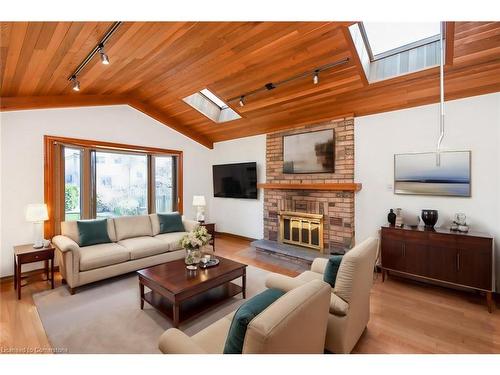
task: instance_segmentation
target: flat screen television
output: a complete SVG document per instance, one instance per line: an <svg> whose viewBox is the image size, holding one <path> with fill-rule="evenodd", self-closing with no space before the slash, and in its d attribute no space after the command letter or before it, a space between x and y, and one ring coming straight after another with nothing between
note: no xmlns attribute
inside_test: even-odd
<svg viewBox="0 0 500 375"><path fill-rule="evenodd" d="M288 174L311 173L334 173L335 136L333 129L324 130L290 135L283 137L283 172Z"/></svg>
<svg viewBox="0 0 500 375"><path fill-rule="evenodd" d="M213 165L213 179L214 197L253 199L257 199L257 169L256 162L249 162L243 163L217 165Z"/></svg>

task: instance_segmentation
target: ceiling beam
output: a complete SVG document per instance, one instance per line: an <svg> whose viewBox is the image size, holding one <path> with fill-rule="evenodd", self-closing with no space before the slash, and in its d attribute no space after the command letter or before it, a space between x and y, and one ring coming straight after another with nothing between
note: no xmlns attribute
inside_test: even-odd
<svg viewBox="0 0 500 375"><path fill-rule="evenodd" d="M162 111L155 107L151 105L134 98L130 98L127 104L133 108L139 111L177 131L199 143L210 149L213 149L213 141L204 136L197 132L178 123L168 116Z"/></svg>
<svg viewBox="0 0 500 375"><path fill-rule="evenodd" d="M6 112L11 111L39 109L76 107L99 106L127 104L127 97L123 96L107 95L62 95L58 96L37 96L15 97L0 97L0 111Z"/></svg>
<svg viewBox="0 0 500 375"><path fill-rule="evenodd" d="M143 113L169 127L188 137L210 149L213 148L213 143L210 139L191 129L180 124L155 107L139 100L128 96L102 95L61 95L59 96L44 96L22 97L0 97L0 112L40 109L81 107L96 106L119 105L127 105Z"/></svg>
<svg viewBox="0 0 500 375"><path fill-rule="evenodd" d="M453 65L454 53L455 30L455 22L446 22L445 25L445 65L449 66Z"/></svg>
<svg viewBox="0 0 500 375"><path fill-rule="evenodd" d="M352 59L356 67L361 80L364 86L368 86L369 83L364 69L363 68L361 61L350 32L348 27L342 26L342 31L348 45Z"/></svg>

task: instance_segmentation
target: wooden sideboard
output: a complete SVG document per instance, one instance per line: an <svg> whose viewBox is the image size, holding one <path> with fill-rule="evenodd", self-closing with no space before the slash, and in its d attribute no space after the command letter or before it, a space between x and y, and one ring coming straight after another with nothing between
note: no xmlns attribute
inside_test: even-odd
<svg viewBox="0 0 500 375"><path fill-rule="evenodd" d="M486 292L487 305L490 313L493 307L492 292L494 287L493 272L493 261L494 257L493 238L486 234L470 232L465 234L439 228L431 229L388 226L383 226L381 230L381 261L382 277L384 281L388 271L396 271L401 277L406 275Z"/></svg>

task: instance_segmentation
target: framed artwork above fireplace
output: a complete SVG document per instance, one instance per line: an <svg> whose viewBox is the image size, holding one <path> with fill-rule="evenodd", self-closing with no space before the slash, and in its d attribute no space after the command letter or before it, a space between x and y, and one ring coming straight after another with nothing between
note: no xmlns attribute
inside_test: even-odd
<svg viewBox="0 0 500 375"><path fill-rule="evenodd" d="M323 173L334 173L335 169L335 133L333 129L327 129L283 136L283 173L290 174Z"/></svg>

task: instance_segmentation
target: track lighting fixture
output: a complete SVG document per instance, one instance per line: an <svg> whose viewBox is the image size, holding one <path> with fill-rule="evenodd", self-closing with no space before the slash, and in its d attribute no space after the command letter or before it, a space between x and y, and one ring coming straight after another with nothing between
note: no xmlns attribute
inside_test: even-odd
<svg viewBox="0 0 500 375"><path fill-rule="evenodd" d="M273 90L283 85L296 80L313 76L313 84L319 84L319 73L350 62L349 61L349 58L345 58L316 68L294 76L285 79L277 82L271 82L267 83L263 86L254 90L232 98L228 99L227 102L233 102L239 99L239 104L242 108L245 104L244 100L248 97L263 91L268 91Z"/></svg>
<svg viewBox="0 0 500 375"><path fill-rule="evenodd" d="M107 65L110 63L108 55L105 53L104 46L122 23L123 22L114 22L110 29L106 33L97 45L93 48L85 58L78 66L75 70L67 79L72 82L74 92L75 91L80 91L80 84L77 77L81 72L94 57L99 52L101 63Z"/></svg>
<svg viewBox="0 0 500 375"><path fill-rule="evenodd" d="M71 79L73 86L72 84L72 89L77 92L80 91L80 85L79 81L78 81L76 76L72 76Z"/></svg>
<svg viewBox="0 0 500 375"><path fill-rule="evenodd" d="M104 49L104 45L102 44L100 44L98 50L100 55L101 63L105 65L109 65L109 58L107 54L105 53Z"/></svg>

